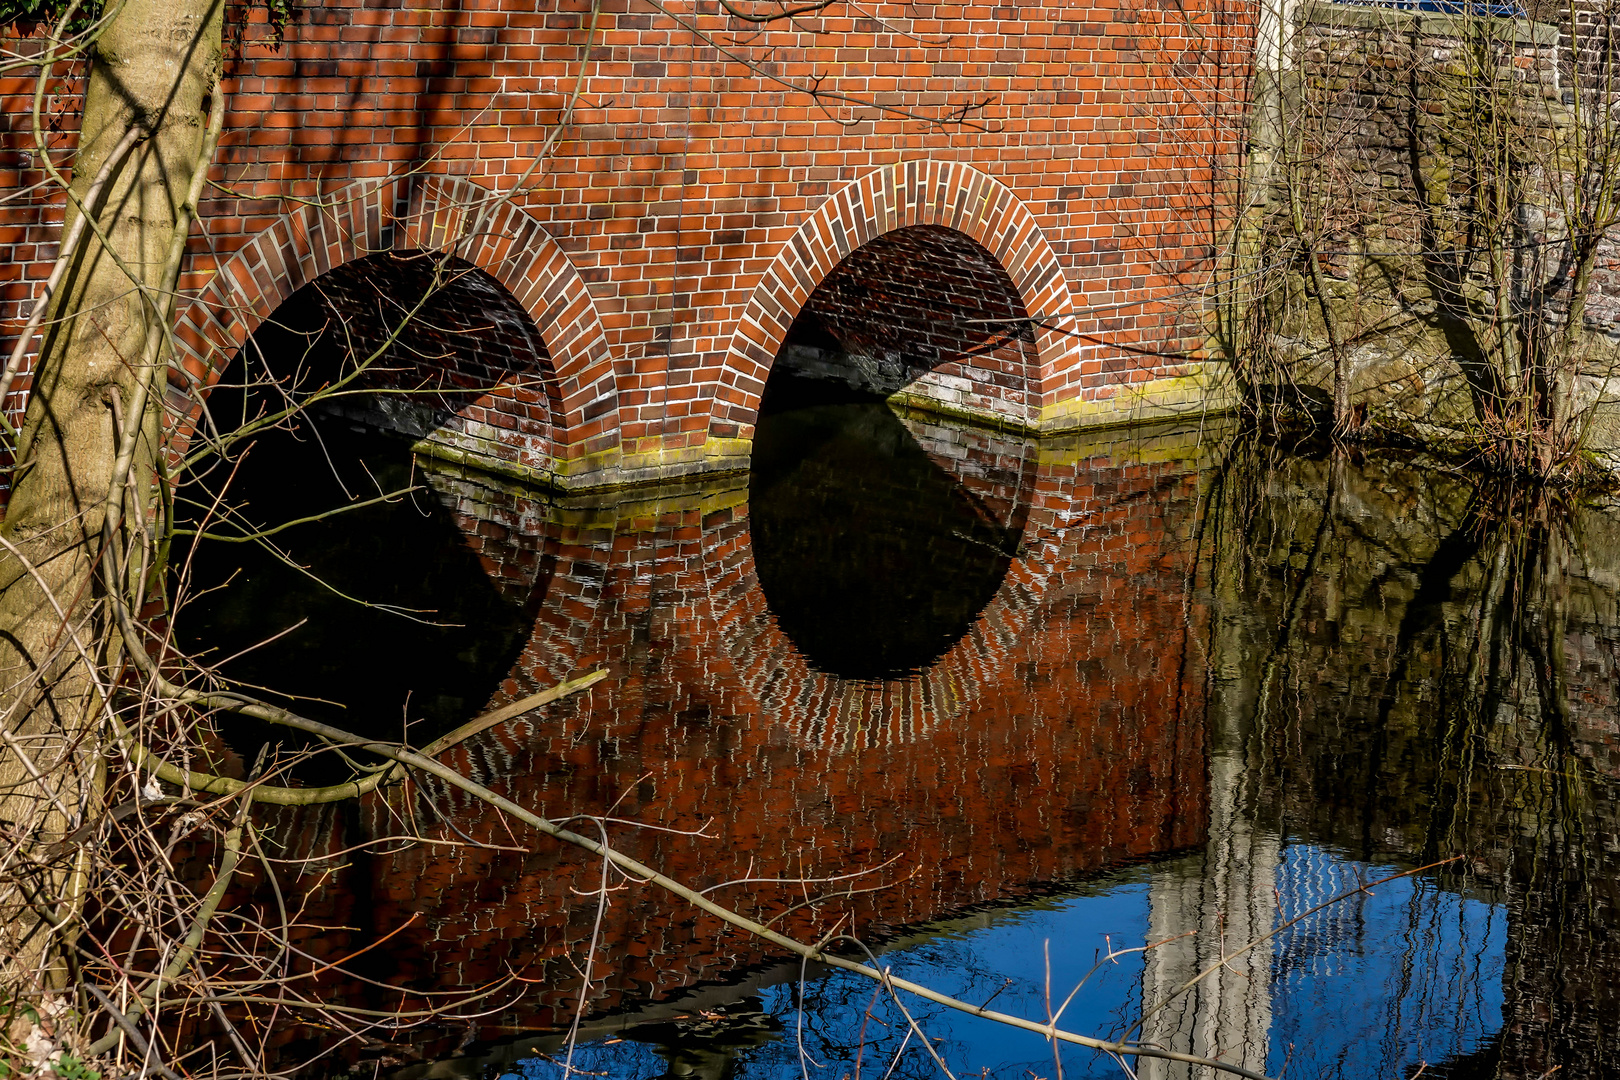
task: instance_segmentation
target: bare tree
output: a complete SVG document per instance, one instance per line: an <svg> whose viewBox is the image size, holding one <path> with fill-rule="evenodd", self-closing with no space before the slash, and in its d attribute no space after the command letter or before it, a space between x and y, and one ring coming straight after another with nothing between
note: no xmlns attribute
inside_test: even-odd
<svg viewBox="0 0 1620 1080"><path fill-rule="evenodd" d="M1236 306L1264 329L1244 341L1252 352L1281 358L1248 397L1257 409L1282 395L1322 412L1340 435L1396 434L1456 450L1494 468L1549 477L1579 476L1590 464L1588 428L1614 367L1614 350L1593 320L1615 318L1593 304L1617 215L1613 18L1576 0L1523 17L1509 17L1496 6L1471 3L1441 14L1317 2L1280 9L1271 22L1281 39L1275 91L1255 97L1254 149L1263 166L1250 172L1254 219L1238 268L1251 284Z"/></svg>
<svg viewBox="0 0 1620 1080"><path fill-rule="evenodd" d="M0 820L6 821L8 846L30 873L9 878L0 908L5 929L4 976L7 986L54 990L67 980L72 936L59 933L76 924L89 870L82 853L54 853L63 838L96 818L107 785L98 720L124 644L111 625L97 564L135 574L150 567L108 563L126 536L149 527L145 512L158 478L161 390L167 366L169 321L190 222L225 111L217 92L224 0L126 0L82 35L67 34L77 4L65 11L40 67L34 122L39 130L40 101L54 65L81 50L93 54L73 181L67 184L47 152L40 158L67 193L71 210L44 321L45 332L26 419L17 440L11 497L0 536L7 553L0 563L0 666L8 753L0 758ZM133 522L117 510L126 487L135 490ZM20 344L5 369L9 385L22 358Z"/></svg>

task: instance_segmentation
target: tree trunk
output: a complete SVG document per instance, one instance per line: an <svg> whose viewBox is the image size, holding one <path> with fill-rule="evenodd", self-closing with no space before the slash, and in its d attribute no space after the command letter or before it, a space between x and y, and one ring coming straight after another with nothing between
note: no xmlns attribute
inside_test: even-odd
<svg viewBox="0 0 1620 1080"><path fill-rule="evenodd" d="M96 813L102 773L95 668L110 646L98 565L110 486L116 476L119 441L114 410L128 410L140 399L139 384L168 360L156 330L173 306L166 293L177 233L191 221L183 209L204 145L222 57L223 0L128 0L94 46L71 192L81 202L101 166L134 125L147 134L112 175L102 207L88 207L96 224L77 249L51 305L16 455L18 465L0 543L0 706L6 735L0 750L0 826L9 873L0 882L0 992L34 1001L65 979L61 944L45 919L65 920L77 910L84 868L76 847L57 843ZM137 416L122 419L139 430L129 475L141 496L151 491L157 455L162 379ZM78 215L71 199L63 235Z"/></svg>
<svg viewBox="0 0 1620 1080"><path fill-rule="evenodd" d="M1558 342L1556 355L1550 358L1551 374L1549 392L1551 399L1545 407L1550 417L1552 449L1560 460L1579 445L1581 438L1577 386L1586 314L1602 233L1584 235L1578 244L1576 265L1572 280L1569 306Z"/></svg>

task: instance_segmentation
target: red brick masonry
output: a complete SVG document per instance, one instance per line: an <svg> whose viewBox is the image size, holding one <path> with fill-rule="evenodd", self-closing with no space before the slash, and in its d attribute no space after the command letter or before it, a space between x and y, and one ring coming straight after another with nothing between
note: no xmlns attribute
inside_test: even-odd
<svg viewBox="0 0 1620 1080"><path fill-rule="evenodd" d="M227 130L190 253L171 400L180 426L256 326L295 290L346 261L389 249L448 249L494 277L531 316L546 347L553 393L524 395L500 385L465 405L507 418L425 441L443 455L512 464L524 476L576 488L744 463L763 381L795 316L817 285L861 245L904 226L933 225L968 237L1005 269L1030 315L1039 318L1029 381L1006 406L978 390L972 357L940 377L918 379L907 396L1043 432L1202 407L1208 390L1187 290L1202 278L1220 214L1219 161L1229 149L1222 111L1241 96L1238 42L1251 7L1210 0L986 6L880 3L758 28L719 12L713 1L604 0L595 16L578 0L397 3L336 0L303 6L277 49L259 11L233 5ZM0 325L16 331L52 261L61 201L23 190L42 179L28 119L35 79L25 72L0 79ZM47 83L47 141L60 161L70 161L83 74L62 68ZM515 191L577 88L577 106L546 161ZM948 270L922 261L905 269L917 281Z"/></svg>

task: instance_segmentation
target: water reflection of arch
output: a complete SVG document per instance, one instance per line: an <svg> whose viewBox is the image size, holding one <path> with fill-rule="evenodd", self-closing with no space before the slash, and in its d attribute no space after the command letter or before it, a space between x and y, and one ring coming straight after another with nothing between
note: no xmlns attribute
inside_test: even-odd
<svg viewBox="0 0 1620 1080"><path fill-rule="evenodd" d="M527 519L530 549L525 562L546 561L553 569L551 593L539 608L534 635L492 707L598 665L610 668L615 701L678 718L697 710L736 727L768 728L788 734L796 744L838 753L926 739L948 725L914 722L925 704L951 719L971 714L1019 662L1029 663L1038 638L1066 619L1087 618L1092 632L1130 639L1133 631L1152 627L1147 646L1178 649L1183 627L1184 582L1140 518L1155 514L1154 500L1180 500L1197 480L1174 455L1134 466L1135 475L1122 483L1107 460L1111 452L1074 454L1067 460L1028 461L1010 482L1022 489L1010 500L1027 505L1020 550L997 593L965 636L922 678L895 688L839 679L811 669L776 625L754 571L744 496L739 490L694 493L667 501L581 512L541 524L542 514L495 513L503 520ZM1176 668L1161 669L1150 655L1108 649L1104 656L1062 658L1091 674L1146 681L1165 702L1177 694ZM520 719L467 749L482 776L497 778L521 766L525 740L540 728ZM656 645L666 668L693 673L661 695L643 697L652 678L637 670ZM489 527L470 515L463 526L473 543L484 544L491 573L507 573L485 537ZM1122 595L1145 589L1176 599L1162 611L1136 603L1114 610ZM878 725L870 721L879 708L888 710Z"/></svg>
<svg viewBox="0 0 1620 1080"><path fill-rule="evenodd" d="M754 698L760 711L804 745L848 749L922 738L939 725L952 723L972 709L1027 628L1030 617L1040 604L1040 577L1011 552L995 593L940 657L913 676L899 681L848 677L819 668L784 628L783 616L761 579L756 536L747 548L728 563L706 563L716 574L708 580L712 619L720 632L719 653L728 657L740 685ZM963 487L976 506L1002 519L999 523L1018 536L1017 550L1024 549L1032 523L1029 513L1038 479L1035 446L1030 440L912 417L905 426L938 469Z"/></svg>
<svg viewBox="0 0 1620 1080"><path fill-rule="evenodd" d="M701 889L744 876L819 876L878 866L898 852L907 860L883 888L800 910L768 891L751 901L793 933L817 937L826 918L847 917L865 933L905 926L1200 842L1206 821L1200 686L1186 638L1185 545L1177 514L1196 499L1197 475L1178 457L1119 464L1084 449L1035 462L1022 551L973 635L942 663L951 677L926 685L962 695L953 722L905 731L894 721L908 702L824 683L802 700L836 705L818 743L805 738L817 713L772 689L758 653L780 658L787 643L774 633L751 568L746 504L739 491L709 488L635 504L548 512L538 500L448 476L435 481L486 566L520 592L534 565L551 570L532 636L491 707L598 666L611 674L587 696L498 726L443 755L447 764L554 817L594 811L679 829L709 822L707 839L660 831L628 831L619 840L638 856ZM594 911L586 898L600 868L543 839L511 834L501 817L454 791L424 783L413 806L423 821L447 812L460 832L507 848L435 847L391 851L318 885L306 908L364 930L323 940L322 949L351 951L393 933L368 954L383 979L423 989L481 985L524 963L538 990L489 1025L540 1026L568 1013L576 954L591 937ZM734 975L771 959L767 950L643 892L607 909L594 1010L610 1009ZM304 836L309 856L396 828L402 805L373 799L353 818L326 811ZM854 727L860 705L886 722Z"/></svg>

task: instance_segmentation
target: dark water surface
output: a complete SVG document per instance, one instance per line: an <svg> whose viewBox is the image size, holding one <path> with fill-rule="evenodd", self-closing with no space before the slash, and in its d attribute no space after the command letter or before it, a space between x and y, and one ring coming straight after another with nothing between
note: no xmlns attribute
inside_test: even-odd
<svg viewBox="0 0 1620 1080"><path fill-rule="evenodd" d="M422 741L467 717L600 667L609 677L588 693L501 725L443 755L452 766L549 816L610 815L613 842L649 864L806 940L853 930L899 975L1042 1022L1064 999L1063 1026L1089 1035L1127 1035L1287 1077L1600 1077L1615 1073L1620 1005L1620 834L1613 797L1620 772L1620 522L1596 510L1547 505L1404 462L1363 462L1235 444L1195 429L1149 429L1043 443L896 415L882 404L831 400L782 409L760 422L753 476L565 502L415 465L398 446L339 433L274 452L306 457L306 486L276 487L286 465L241 479L266 521L334 501L319 463L331 457L352 492L424 484L411 498L285 532L285 554L347 594L444 625L351 604L286 562L204 547L195 570L202 586L239 569L237 586L180 613L179 629L230 653L309 616L310 623L225 665L237 677L335 703L307 705L358 729ZM424 785L359 804L274 813L265 820L287 857L309 860L287 889L304 911L296 941L318 963L374 946L324 993L358 1008L389 1008L522 975L464 1020L427 1027L320 1070L426 1076L562 1076L567 1027L580 1016L573 1066L595 1076L734 1078L944 1076L903 1013L859 977L807 969L636 882L618 878L599 917L600 865L507 825L456 791ZM1046 1041L905 997L911 1017L955 1076L1055 1077L1060 1069ZM1107 1056L1064 1049L1063 1076L1125 1076ZM334 854L411 826L447 843ZM322 1032L295 1028L280 1036L288 1061L321 1046ZM1139 1077L1204 1076L1186 1064L1140 1061ZM1358 892L1357 886L1450 858L1446 865Z"/></svg>

